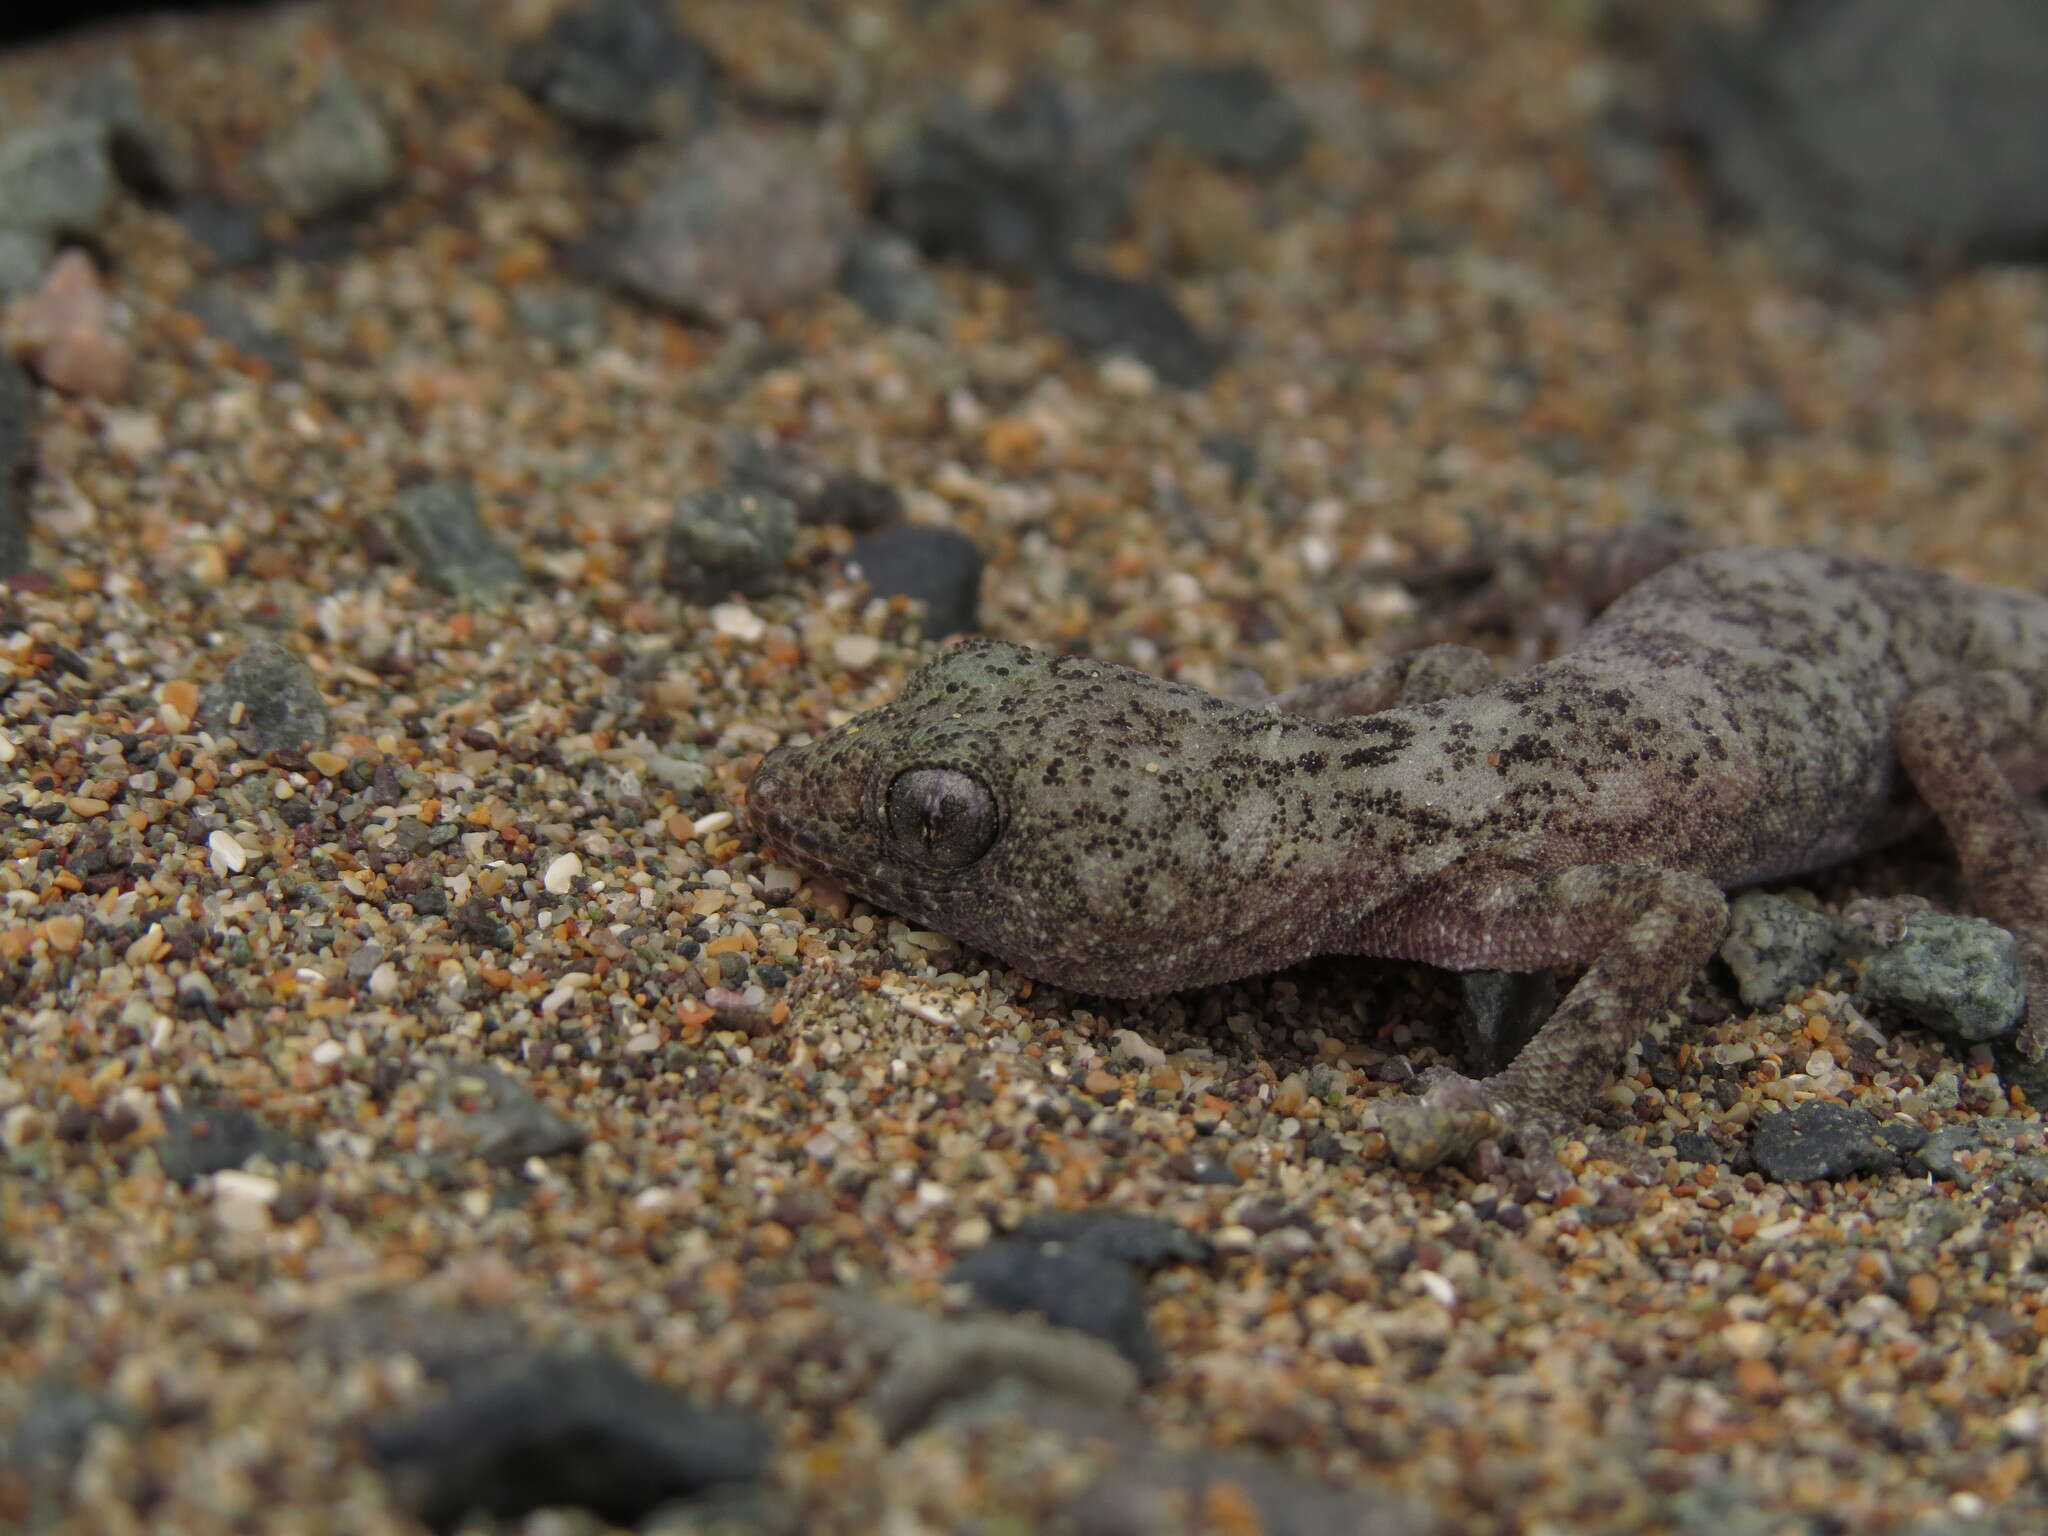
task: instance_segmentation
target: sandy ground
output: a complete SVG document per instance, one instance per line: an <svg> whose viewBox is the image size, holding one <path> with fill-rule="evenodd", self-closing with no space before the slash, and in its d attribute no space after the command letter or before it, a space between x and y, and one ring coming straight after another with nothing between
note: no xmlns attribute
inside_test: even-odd
<svg viewBox="0 0 2048 1536"><path fill-rule="evenodd" d="M41 388L30 575L0 595L0 1425L0 1522L69 1533L419 1530L367 1439L484 1365L584 1345L774 1437L765 1483L722 1496L727 1529L805 1531L2024 1532L2048 1519L2038 1342L2048 1326L2039 1115L1984 1055L1868 1019L1832 984L1753 1017L1705 982L1566 1156L1580 1182L1555 1202L1457 1170L1402 1175L1360 1115L1454 1042L1455 992L1431 972L1336 962L1200 994L1114 1005L1048 990L764 859L731 817L764 750L887 697L928 650L908 613L847 583L847 528L809 522L765 595L703 606L663 587L663 534L679 497L724 479L739 435L896 486L911 522L960 529L987 554L983 627L1225 687L1244 668L1278 686L1363 663L1426 602L1390 576L1406 558L1665 515L1716 541L1818 542L2035 588L2048 583L2048 284L2038 272L1984 270L1921 293L1795 281L1765 238L1716 223L1687 167L1594 131L1624 76L1575 6L1489 3L691 5L739 118L772 119L858 198L879 146L950 86L984 100L1037 73L1113 98L1162 60L1257 58L1309 113L1314 141L1286 172L1239 175L1168 148L1144 162L1131 224L1096 250L1115 271L1159 276L1232 360L1195 392L1047 335L1026 285L940 263L941 319L885 327L833 292L717 324L678 317L573 276L557 258L606 208L614 175L504 78L507 49L546 19L541 5L372 0L129 29L0 60L9 124L118 51L218 185L260 203L259 147L339 56L394 140L395 189L313 247L274 209L280 253L222 272L173 212L124 192L93 237L134 368L115 398ZM887 1438L875 1395L892 1336L964 1307L947 1269L1028 1215L1101 1206L1165 1218L1210 1245L1143 1282L1161 1367L1124 1408L1001 1401ZM1782 1184L1745 1167L1752 1121L1824 1097L1929 1131L1997 1119L2005 1139L1945 1182L1922 1169ZM452 598L408 558L390 509L406 486L463 478L521 571L510 591ZM301 657L330 714L313 749L252 754L204 700L255 640ZM1248 1456L1185 1506L1145 1505L1180 1453ZM232 299L282 350L225 344L184 306L200 290ZM593 323L551 337L532 318L567 294ZM1679 1132L1719 1136L1726 1163L1681 1161ZM1257 458L1244 478L1213 449L1221 433ZM518 1529L589 1530L587 1516L543 1515ZM1098 1401L1130 1389L1093 1355ZM1948 897L1938 863L1907 888ZM684 1504L660 1528L710 1528Z"/></svg>

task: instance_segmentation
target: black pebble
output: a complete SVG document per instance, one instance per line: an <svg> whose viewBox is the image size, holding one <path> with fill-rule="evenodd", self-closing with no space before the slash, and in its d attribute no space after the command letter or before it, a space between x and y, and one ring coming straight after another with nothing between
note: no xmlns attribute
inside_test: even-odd
<svg viewBox="0 0 2048 1536"><path fill-rule="evenodd" d="M1221 349L1198 331L1172 298L1157 286L1091 270L1072 263L1058 263L1039 275L1037 295L1041 319L1047 328L1090 354L1126 353L1142 361L1167 385L1192 389L1206 385L1224 363Z"/></svg>
<svg viewBox="0 0 2048 1536"><path fill-rule="evenodd" d="M976 630L983 556L970 539L954 530L916 525L899 525L858 540L848 558L858 567L876 596L904 595L926 603L925 638L936 639Z"/></svg>
<svg viewBox="0 0 2048 1536"><path fill-rule="evenodd" d="M1878 1122L1865 1110L1817 1099L1762 1119L1754 1129L1750 1150L1759 1173L1782 1182L1834 1179L1887 1170L1895 1164L1895 1152L1880 1135Z"/></svg>
<svg viewBox="0 0 2048 1536"><path fill-rule="evenodd" d="M1163 1373L1165 1358L1148 1325L1138 1271L1130 1264L1092 1252L1002 1238L964 1257L949 1273L948 1280L969 1286L981 1305L1003 1311L1039 1313L1052 1325L1069 1328L1103 1339L1132 1361L1148 1380Z"/></svg>

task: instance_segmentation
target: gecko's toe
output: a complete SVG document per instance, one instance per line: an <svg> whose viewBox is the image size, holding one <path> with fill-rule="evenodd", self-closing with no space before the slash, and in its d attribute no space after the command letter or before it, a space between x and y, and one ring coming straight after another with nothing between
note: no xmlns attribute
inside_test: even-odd
<svg viewBox="0 0 2048 1536"><path fill-rule="evenodd" d="M1376 1120L1396 1164L1410 1171L1420 1171L1467 1156L1484 1141L1501 1136L1507 1127L1481 1084L1454 1072L1439 1070L1426 1075L1426 1089L1419 1097L1395 1100L1378 1106Z"/></svg>
<svg viewBox="0 0 2048 1536"><path fill-rule="evenodd" d="M1553 1195L1574 1181L1557 1156L1553 1128L1541 1118L1502 1100L1486 1083L1440 1067L1425 1075L1422 1095L1380 1104L1374 1117L1395 1162L1406 1171L1420 1171L1477 1154L1480 1177L1507 1174L1539 1194Z"/></svg>

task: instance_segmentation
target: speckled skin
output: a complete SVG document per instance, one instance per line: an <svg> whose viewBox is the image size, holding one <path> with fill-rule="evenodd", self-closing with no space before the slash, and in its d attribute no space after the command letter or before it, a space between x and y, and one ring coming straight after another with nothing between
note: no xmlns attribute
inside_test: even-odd
<svg viewBox="0 0 2048 1536"><path fill-rule="evenodd" d="M2036 1057L2048 1041L2048 869L2017 800L2048 781L2048 600L1897 566L1820 552L1734 549L1674 563L1624 594L1563 657L1495 683L1478 653L1441 645L1252 709L1124 667L981 640L956 645L914 676L898 699L810 743L766 757L748 793L751 822L773 848L885 907L983 948L1030 975L1089 993L1134 995L1213 983L1333 952L1404 958L1459 969L1586 968L1549 1021L1508 1069L1480 1083L1441 1073L1417 1109L1477 1113L1470 1137L1430 1147L1397 1112L1380 1117L1398 1156L1419 1166L1502 1130L1528 1144L1581 1122L1648 1021L1667 1008L1725 936L1725 889L1808 871L1894 840L1932 808L1955 841L1976 906L2021 937L2033 999L2020 1047Z"/></svg>

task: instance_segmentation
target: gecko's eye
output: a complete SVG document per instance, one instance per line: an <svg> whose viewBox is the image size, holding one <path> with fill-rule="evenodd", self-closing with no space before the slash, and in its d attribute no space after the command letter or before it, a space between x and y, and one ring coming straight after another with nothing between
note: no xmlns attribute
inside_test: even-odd
<svg viewBox="0 0 2048 1536"><path fill-rule="evenodd" d="M980 781L967 773L947 768L924 767L906 770L895 778L888 791L886 805L889 834L897 846L929 865L948 870L962 869L982 856L995 840L998 820L994 797Z"/></svg>

